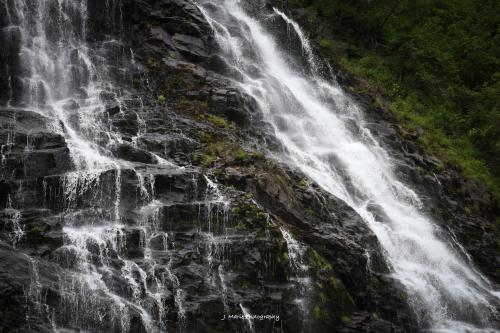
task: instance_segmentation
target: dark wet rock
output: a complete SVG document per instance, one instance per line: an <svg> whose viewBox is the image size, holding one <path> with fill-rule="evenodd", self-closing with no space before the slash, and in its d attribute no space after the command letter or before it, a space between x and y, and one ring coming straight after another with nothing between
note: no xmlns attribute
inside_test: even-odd
<svg viewBox="0 0 500 333"><path fill-rule="evenodd" d="M233 169L229 174L230 180L237 186L242 186L253 193L258 201L299 240L311 247L310 264L315 274L317 287L314 293L316 297L316 309L319 321L313 323L314 331L327 331L333 327L343 327L342 315L358 309L377 313L383 318L389 318L387 325L396 331L415 330L416 321L402 296L402 287L394 285L394 281L384 278L389 270L382 256L379 244L375 236L357 214L343 202L313 187L291 189L290 184L297 183L300 179L294 174L287 175L275 168L274 173L257 172L260 176L256 178ZM395 307L401 311L394 312Z"/></svg>
<svg viewBox="0 0 500 333"><path fill-rule="evenodd" d="M343 318L347 326L339 332L346 333L355 333L359 332L366 333L370 332L391 333L405 332L401 329L396 327L391 323L387 321L377 318L377 316L369 313L354 313L353 315Z"/></svg>
<svg viewBox="0 0 500 333"><path fill-rule="evenodd" d="M55 274L57 269L52 265L38 262L21 253L3 242L0 241L0 261L2 269L0 271L0 292L2 296L0 299L0 330L7 332L17 331L18 332L28 332L33 330L39 332L51 332L52 328L45 318L46 313L43 313L43 306L36 301L42 301L42 297L46 299L50 297L49 289L43 290L41 284L43 283L47 286L51 286L51 281L55 281ZM31 295L37 296L34 298L28 297Z"/></svg>
<svg viewBox="0 0 500 333"><path fill-rule="evenodd" d="M125 231L126 245L127 243L126 249L126 253L127 257L133 259L137 258L141 258L144 256L144 252L143 245L145 236L143 230L139 229L128 229Z"/></svg>
<svg viewBox="0 0 500 333"><path fill-rule="evenodd" d="M156 158L149 152L138 148L132 145L127 143L123 143L116 146L112 148L112 152L117 158L125 160L134 162L138 162L148 164L156 164L157 162Z"/></svg>
<svg viewBox="0 0 500 333"><path fill-rule="evenodd" d="M118 113L122 110L118 106L114 106L107 110L112 117L110 121L113 127L117 129L121 133L129 137L135 137L139 133L140 127L138 115L134 112L124 114Z"/></svg>
<svg viewBox="0 0 500 333"><path fill-rule="evenodd" d="M26 311L25 302L23 295L25 286L28 285L28 280L30 276L30 268L28 258L2 242L0 244L0 261L2 268L0 271L0 292L2 296L0 302L0 313L2 314L0 318L0 328L4 331L8 331L15 327L23 327L26 323L24 312Z"/></svg>
<svg viewBox="0 0 500 333"><path fill-rule="evenodd" d="M191 61L197 62L201 61L208 56L205 51L205 47L203 42L201 39L197 38L191 36L178 33L173 36L172 41L178 51L186 58Z"/></svg>
<svg viewBox="0 0 500 333"><path fill-rule="evenodd" d="M58 133L54 133L54 129L60 129L60 125L52 119L35 112L27 110L2 110L0 113L0 141L2 160L2 164L0 167L1 173L11 176L16 179L33 178L37 178L43 175L60 174L72 169L73 165L70 155L63 136Z"/></svg>

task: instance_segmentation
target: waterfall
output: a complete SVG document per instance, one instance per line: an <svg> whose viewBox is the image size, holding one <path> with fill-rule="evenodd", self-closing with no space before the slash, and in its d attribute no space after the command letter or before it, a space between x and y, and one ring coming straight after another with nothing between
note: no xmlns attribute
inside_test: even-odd
<svg viewBox="0 0 500 333"><path fill-rule="evenodd" d="M313 327L314 267L307 265L309 247L278 217L267 212L261 198L250 189L235 186L233 177L249 186L244 169L254 166L228 163L233 170L195 165L193 158L205 148L196 135L214 130L214 141L234 129L212 127L210 123L186 116L155 94L167 83L154 77L152 87L141 86L159 72L173 74L168 83L193 85L195 91L197 79L203 80L203 89L217 88L223 96L235 85L253 100L280 147L269 151L270 156L299 170L317 184L352 207L378 237L394 276L405 286L408 299L430 330L437 332L492 332L500 293L452 248L462 249L453 237L454 248L441 238L438 225L423 213L421 201L413 190L395 177L392 159L365 126L362 111L337 84L322 77L324 67L300 25L279 10L261 7L260 1L220 0L131 1L119 0L0 0L0 108L2 144L0 148L0 188L2 228L0 254L23 253L15 267L4 267L13 287L22 286L26 325L29 331L80 332L133 332L144 333L209 331L223 327L224 331L297 330L308 332ZM204 69L188 59L192 47L201 48L210 25L224 61L234 76L226 77ZM298 40L306 69L302 70L266 27L278 21ZM127 39L128 23L142 33L163 32L134 49L136 39ZM126 21L121 8L144 10ZM171 154L167 154L167 145L177 145L174 128L184 137ZM241 144L234 133L225 138L231 146ZM38 173L38 162L58 165ZM190 70L196 72L192 81L184 82L181 74L191 75ZM284 322L264 320L263 316L281 317ZM239 317L241 321L219 319L224 315ZM205 50L193 58L203 59ZM178 165L168 160L174 154Z"/></svg>
<svg viewBox="0 0 500 333"><path fill-rule="evenodd" d="M244 1L228 0L222 1L198 0L198 4L210 25L228 66L239 75L234 79L239 88L256 101L265 120L272 128L283 148L283 152L274 152L275 157L288 164L299 169L324 189L349 204L365 221L378 238L392 269L392 275L404 285L409 303L421 316L422 324L437 332L486 332L497 331L492 326L498 315L497 310L500 294L497 290L454 250L448 241L441 239L438 225L423 212L421 201L416 193L394 175L394 166L391 158L365 126L361 110L342 90L335 82L326 82L314 73L310 75L299 73L281 50L278 43L264 25L271 18L256 4ZM309 61L314 61L311 48L299 26L280 11L274 10L276 17L283 19L295 29ZM384 217L377 216L374 212L374 208L384 212Z"/></svg>
<svg viewBox="0 0 500 333"><path fill-rule="evenodd" d="M311 285L311 280L308 273L309 268L306 264L306 256L307 248L298 242L291 236L289 232L282 228L280 230L287 245L288 254L293 274L295 275L292 279L297 281L298 288L297 295L298 297L296 301L301 310L302 318L301 317L302 324L302 328L301 332L306 332L310 331L309 323L311 314L310 307L310 300L309 298L312 290Z"/></svg>
<svg viewBox="0 0 500 333"><path fill-rule="evenodd" d="M124 141L106 120L106 108L111 104L117 104L121 115L131 97L114 85L123 79L121 72L123 48L119 41L106 36L97 48L88 45L88 0L2 0L2 12L7 15L8 25L2 31L3 40L9 41L9 47L14 50L10 60L3 59L8 65L8 98L4 99L3 108L17 112L36 112L54 132L64 137L73 163L72 169L64 175L43 179L44 196L43 201L48 207L61 210L58 217L63 224L64 244L55 250L52 260L63 268L54 282L61 296L54 308L41 304L47 302L43 298L35 261L31 259L36 289L31 286L26 298L37 305L37 313L51 318L52 330L68 329L130 332L134 320L139 319L145 332L157 332L164 328L164 307L165 284L175 280L174 274L161 275L151 254L150 240L156 236L166 237L158 228L154 193L154 175L146 175L134 170L132 174L137 176L138 205L145 204L142 208L138 226L129 227L122 223L122 179L125 168L131 168L131 164L115 158L112 153L112 147ZM122 30L121 0L106 0L102 5L112 30ZM145 254L140 265L126 256L127 241L131 234L138 234L143 240L137 244ZM19 224L20 215L13 210L11 235L14 246L24 234ZM157 164L169 168L174 165L154 155ZM124 281L121 286L116 286L114 274ZM8 143L2 150L2 156L11 147ZM136 137L130 139L134 144L141 133L140 128ZM139 124L143 123L136 112Z"/></svg>
<svg viewBox="0 0 500 333"><path fill-rule="evenodd" d="M87 0L43 1L16 0L4 0L3 4L8 15L9 25L3 29L11 48L18 48L17 52L8 63L9 67L10 97L5 104L7 108L33 110L53 120L54 129L65 136L77 170L114 168L115 164L101 148L120 139L113 133L107 130L106 124L99 120L105 111L101 96L104 90L113 91L109 78L109 67L107 63L98 62L100 54L108 51L104 49L100 50L90 49L86 43L87 35Z"/></svg>

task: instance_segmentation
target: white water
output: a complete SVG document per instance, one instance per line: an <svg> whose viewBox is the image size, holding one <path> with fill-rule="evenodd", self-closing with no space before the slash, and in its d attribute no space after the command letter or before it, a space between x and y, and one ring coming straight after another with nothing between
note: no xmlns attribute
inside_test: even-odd
<svg viewBox="0 0 500 333"><path fill-rule="evenodd" d="M143 111L143 102L123 95L122 86L114 87L117 78L112 77L113 66L123 66L121 70L126 71L127 67L108 54L120 41L106 39L97 48L87 45L87 0L0 0L1 5L6 6L12 30L20 31L20 56L23 70L21 95L18 99L12 98L5 106L10 109L35 111L53 123L53 129L65 138L74 166L73 170L60 176L58 185L49 179L43 179L43 202L49 205L55 200L62 229L64 244L55 250L49 260L55 261L62 269L53 283L60 294L59 305L50 308L44 304L43 290L47 287L41 284L37 270L33 269L32 276L37 288L30 288L26 301L36 304L37 312L27 314L27 320L38 317L50 317L54 332L59 330L132 332L137 317L146 332L165 332L173 326L170 313L177 314L178 332L186 324L188 295L173 267L176 255L175 238L163 229L161 211L166 205L155 197L155 175L146 173L143 167L114 158L111 147L124 141L107 121L106 104L119 105L119 116L131 111L137 116L138 132L129 140L135 145L146 131L146 122L137 114ZM207 191L198 203L205 208L200 214L200 243L204 250L207 274L205 284L218 291L226 309L228 293L222 261L228 241L225 234L214 233L214 229L224 231L229 205L216 183L206 176L202 181ZM18 211L8 206L12 219L8 225L12 243L16 244L23 235L21 216ZM103 0L112 29L120 29L121 19L112 21L120 11L120 0ZM156 172L173 168L173 164L154 154L157 166ZM126 201L134 197L132 193L122 193L122 187L136 183L136 202ZM9 137L7 144L1 147L2 166L14 140ZM133 224L121 215L124 211L135 216ZM151 244L160 239L160 248ZM137 252L131 255L127 252L132 248Z"/></svg>
<svg viewBox="0 0 500 333"><path fill-rule="evenodd" d="M483 329L489 332L496 331L491 322L499 317L495 309L498 305L500 293L448 244L437 236L438 228L434 221L423 213L420 200L414 191L396 178L393 172L394 167L390 158L364 126L360 110L336 85L322 80L314 75L306 77L294 71L271 34L267 32L261 21L247 13L242 7L251 7L253 13L259 15L259 5L237 0L215 1L200 1L200 8L210 24L228 65L238 72L243 79L235 81L243 91L255 99L266 120L285 149L277 158L301 170L324 189L343 200L359 213L377 236L393 269L393 276L404 284L411 305L424 316L423 321L428 323L430 330L438 332L479 332ZM276 15L290 23L301 39L309 61L315 61L312 55L311 48L299 26L278 10ZM369 210L374 204L385 212L388 220L379 220ZM268 15L262 15L261 19L269 19ZM351 130L354 123L357 133Z"/></svg>
<svg viewBox="0 0 500 333"><path fill-rule="evenodd" d="M99 80L92 80L99 73L93 64L87 47L84 41L86 32L85 21L87 9L85 1L45 1L40 3L24 0L6 2L9 11L15 14L12 18L12 30L19 30L21 39L20 57L27 75L20 78L22 85L22 98L9 107L21 107L31 109L54 119L62 125L59 132L65 136L74 161L78 169L88 168L92 169L109 167L113 163L101 154L93 140L85 140L86 135L94 136L104 132L95 118L102 106L99 97Z"/></svg>
<svg viewBox="0 0 500 333"><path fill-rule="evenodd" d="M10 109L35 111L53 123L53 130L65 137L75 169L63 175L60 180L62 191L57 193L62 204L60 218L63 223L64 245L56 250L53 259L66 269L56 280L61 295L60 308L49 310L58 312L52 323L55 332L58 326L69 328L107 330L126 332L130 330L132 314L139 316L146 332L156 332L165 328L163 298L166 280L176 278L173 274L159 276L156 265L150 254L149 240L159 234L156 211L145 211L138 230L143 238L144 259L141 266L125 257L127 226L123 224L120 213L122 180L122 169L131 165L113 157L109 149L112 145L123 142L121 136L112 130L106 120L106 102L111 101L119 105L121 114L125 106L111 76L112 67L120 65L116 56L108 63L106 54L121 46L118 41L109 39L100 44L103 49L92 49L87 44L87 0L4 0L1 5L6 7L10 31L19 33L22 74L20 78L21 86L16 88L22 93L17 99L11 98L5 106ZM154 203L154 176L137 173L139 202ZM111 29L120 29L122 19L114 20L120 11L120 0L106 0L105 7ZM20 214L15 214L12 221L13 244L23 235L19 225ZM111 279L117 260L122 265L119 271L123 284L120 291ZM34 304L41 304L41 284L37 282L37 295L30 290L27 296ZM57 191L57 186L49 185L44 179L44 195ZM131 141L135 143L144 130L144 122L139 118L140 130ZM8 142L1 150L3 160L10 147ZM172 166L168 162L156 156L159 165ZM33 278L38 282L38 273L34 269Z"/></svg>
<svg viewBox="0 0 500 333"><path fill-rule="evenodd" d="M301 332L306 332L310 331L308 325L310 318L310 296L312 291L313 291L309 274L309 268L306 263L307 259L306 255L307 253L307 248L292 237L290 233L281 227L279 228L287 245L287 250L291 268L294 275L290 280L297 282L298 289L296 292L298 298L294 301L298 304L301 311L302 319L301 317L302 327Z"/></svg>
<svg viewBox="0 0 500 333"><path fill-rule="evenodd" d="M247 324L248 328L250 332L255 332L254 324L252 318L252 316L249 310L244 306L240 303L240 307L245 320Z"/></svg>

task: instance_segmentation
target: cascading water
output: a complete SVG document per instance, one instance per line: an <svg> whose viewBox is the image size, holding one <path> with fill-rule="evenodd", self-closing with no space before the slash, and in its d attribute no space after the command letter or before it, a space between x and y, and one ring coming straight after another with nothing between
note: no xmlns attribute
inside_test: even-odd
<svg viewBox="0 0 500 333"><path fill-rule="evenodd" d="M297 293L298 297L296 301L299 305L302 313L302 332L306 332L310 331L310 327L307 326L310 319L310 307L308 295L311 293L311 280L308 273L309 267L305 264L307 248L292 238L289 232L288 232L282 228L280 228L282 234L287 244L288 255L290 260L290 265L295 276L292 279L296 280L299 289Z"/></svg>
<svg viewBox="0 0 500 333"><path fill-rule="evenodd" d="M157 198L155 179L159 176L184 175L182 169L152 153L149 165L122 160L115 156L115 147L123 144L136 146L146 131L146 122L140 117L144 107L141 98L128 91L129 71L134 65L133 53L125 52L121 41L103 34L99 27L88 27L89 13L92 5L102 9L106 25L104 32L122 36L121 0L92 1L82 0L0 0L0 12L6 14L8 23L1 36L13 50L9 59L1 59L7 66L8 94L1 94L2 109L36 116L49 124L47 131L64 137L73 164L61 173L45 177L42 181L42 210L54 211L53 222L61 226L62 244L55 247L47 261L55 264L54 281L47 283L39 272L42 260L30 258L31 279L25 296L29 304L26 319L31 326L40 317L47 318L53 331L130 332L151 332L182 331L186 325L187 312L194 296L185 289L194 287L178 277L179 251L189 251L178 244L175 225L168 221L169 211L179 209L176 205L195 210L199 207L194 243L204 263L196 270L202 277L199 285L220 300L226 311L247 309L231 293L224 262L230 240L226 232L229 204L216 182L208 177L193 176L193 191L187 190L181 203L174 201L180 196ZM17 208L23 208L22 203L9 201L4 213L10 217L5 224L11 245L16 246L25 233L22 228L23 216ZM131 114L138 128L125 139L109 120L112 116L123 122L129 123ZM10 135L1 149L3 169L16 139ZM100 30L91 38L87 36L91 29ZM98 38L100 42L89 45L88 39ZM29 135L25 152L30 153ZM23 178L30 179L33 175L25 174ZM51 299L52 291L59 295Z"/></svg>
<svg viewBox="0 0 500 333"><path fill-rule="evenodd" d="M122 142L122 138L110 128L105 116L107 104L116 103L122 113L127 104L138 104L124 96L121 90L114 87L112 82L120 82L123 71L118 68L123 49L119 42L108 38L103 41L100 48L90 48L87 44L88 5L86 0L52 0L42 1L20 0L2 0L1 5L8 23L1 33L3 38L13 50L10 59L4 60L8 65L8 97L4 102L4 108L18 112L36 112L49 124L52 131L63 136L68 147L73 164L71 171L60 177L50 177L43 180L44 204L61 212L59 218L63 224L64 244L55 251L53 258L65 271L60 273L57 289L62 295L57 304L36 307L34 314L50 317L54 331L60 328L94 329L127 332L134 326L133 321L138 317L146 331L153 332L164 328L162 295L165 288L165 280L172 279L172 275L163 276L159 273L151 254L149 243L152 237L162 234L155 223L157 216L147 209L154 204L154 175L147 175L149 185L147 189L142 174L133 170L138 179L139 204L145 201L144 215L137 230L130 230L121 221L122 170L133 165L114 158L111 152L112 146ZM126 236L132 232L141 234L145 258L141 266L125 257ZM120 0L107 0L104 5L112 30L121 29L120 9ZM33 267L33 283L26 297L36 304L42 304L41 288L34 258L30 259ZM13 213L11 231L14 246L23 233L19 225L20 214L10 206ZM115 274L125 281L119 289L112 280ZM157 157L156 162L167 167L172 165ZM2 146L2 155L9 148ZM153 323L153 313L157 322Z"/></svg>
<svg viewBox="0 0 500 333"><path fill-rule="evenodd" d="M6 37L12 42L11 47L18 47L18 57L11 56L20 62L10 61L8 76L11 83L6 107L16 109L22 108L36 111L53 120L54 130L64 135L69 146L76 169L101 169L114 167L113 161L102 153L100 146L109 144L119 139L106 129L105 124L98 119L104 112L101 94L106 87L107 78L109 71L107 65L98 62L99 52L89 49L86 42L87 1L14 1L4 0L3 4L9 25L4 29Z"/></svg>
<svg viewBox="0 0 500 333"><path fill-rule="evenodd" d="M422 212L421 202L415 192L394 176L391 159L364 125L361 113L357 107L338 86L325 81L315 74L317 66L309 45L298 25L276 9L275 14L282 18L295 30L303 45L312 74L304 75L297 72L278 47L277 43L261 22L270 19L269 14L262 14L258 4L232 0L220 1L199 1L198 6L211 26L227 64L233 72L238 73L235 83L247 94L255 99L265 119L272 126L275 135L284 148L284 152L275 154L277 158L301 170L323 188L347 203L358 212L377 236L385 251L386 257L392 268L394 276L405 286L409 302L420 316L423 325L436 332L494 332L499 315L497 311L500 293L466 261L448 243L439 236L440 230L431 219ZM386 218L377 217L373 212L374 207L383 211Z"/></svg>
<svg viewBox="0 0 500 333"><path fill-rule="evenodd" d="M214 175L204 176L204 169L179 168L144 148L144 136L158 134L147 127L166 118L148 119L170 112L165 104L138 97L131 71L143 73L133 51L126 47L121 0L0 0L0 42L6 46L0 53L0 117L7 120L0 129L9 129L1 148L0 181L8 178L13 187L1 212L3 224L1 251L5 240L14 249L28 254L28 278L23 288L29 332L38 329L41 321L48 322L47 331L129 332L208 331L227 323L226 331L259 331L263 326L275 332L279 324L309 332L312 278L305 260L306 249L283 228L280 234L275 222L256 201L233 188L223 188ZM274 155L299 168L327 190L352 206L377 233L397 278L404 283L416 309L422 310L435 331L473 331L493 325L495 301L490 285L435 236L436 229L420 211L417 195L393 177L388 156L363 126L362 115L339 88L318 78L322 68L299 25L278 10L266 11L262 21L285 20L289 34L298 37L308 70L298 75L299 68L279 48L257 19L262 11L253 1L199 1L200 8L214 31L225 59L239 78L233 82L256 100L266 121L271 124L285 151ZM168 16L169 28L175 30L171 22L182 22L195 36L201 15L187 1L155 2L167 12L179 2L188 18L184 21ZM48 161L58 164L68 152L71 162L39 174L28 164ZM276 311L289 322L281 323L254 319ZM121 159L120 150L132 147L142 161ZM370 209L376 206L385 211L388 221L377 221ZM181 35L176 46L194 48L193 39ZM4 174L21 155L23 170ZM241 314L241 321L220 321L223 314ZM153 1L142 1L138 7L149 10ZM149 24L158 24L166 14L159 13ZM30 120L26 126L15 122L22 117ZM357 123L357 136L346 129ZM158 65L156 59L149 59L153 67ZM155 46L156 40L140 51ZM64 155L51 155L55 149Z"/></svg>

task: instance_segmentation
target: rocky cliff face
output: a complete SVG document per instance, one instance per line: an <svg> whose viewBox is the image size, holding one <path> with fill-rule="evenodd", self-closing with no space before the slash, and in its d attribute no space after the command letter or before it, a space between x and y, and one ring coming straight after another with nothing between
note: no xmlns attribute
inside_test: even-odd
<svg viewBox="0 0 500 333"><path fill-rule="evenodd" d="M89 0L86 42L94 57L107 63L108 84L99 90L100 106L93 119L101 124L99 133L92 133L93 142L112 163L105 168L81 170L73 156L67 125L82 129L77 118L65 123L22 102L23 71L18 34L7 22L0 22L3 50L0 59L2 83L11 82L2 88L0 119L1 168L0 193L0 332L51 332L57 327L60 331L160 332L167 331L196 332L300 332L413 332L419 329L417 314L408 306L403 288L392 277L376 237L353 209L306 179L304 175L273 160L270 152L281 149L269 133L253 100L232 84L230 69L222 61L208 21L192 2L183 0L126 0L110 2ZM440 215L486 274L498 281L499 256L488 217L490 204L486 195L478 195L476 184L464 181L450 170L435 174L440 162L424 155L409 135L402 133L390 118L370 112L370 127L399 162L402 177L417 186L431 214ZM276 314L280 319L220 320L226 314ZM288 43L287 25L280 17L272 17L271 27ZM12 14L12 1L2 0L6 5L1 17ZM373 104L360 99L369 111ZM474 212L463 211L473 205ZM71 111L73 103L64 106Z"/></svg>

